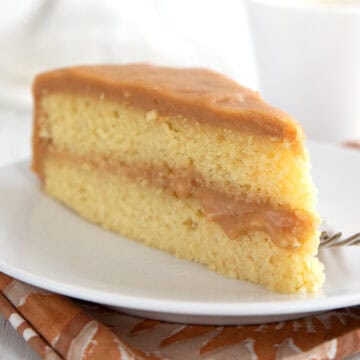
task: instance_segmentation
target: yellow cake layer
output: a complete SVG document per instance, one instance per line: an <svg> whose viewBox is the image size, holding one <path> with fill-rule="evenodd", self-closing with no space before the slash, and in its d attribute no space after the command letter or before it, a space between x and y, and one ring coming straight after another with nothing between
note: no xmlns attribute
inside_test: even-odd
<svg viewBox="0 0 360 360"><path fill-rule="evenodd" d="M271 290L290 293L317 291L324 281L321 263L316 258L280 248L274 245L263 232L253 232L242 236L237 240L229 240L217 223L207 221L199 204L193 199L179 199L160 189L148 186L147 181L135 181L125 176L98 169L92 165L49 153L44 158L44 191L67 205L86 218L106 228L159 249L167 251L181 258L197 261L222 274L239 279L243 279L264 285Z"/></svg>
<svg viewBox="0 0 360 360"><path fill-rule="evenodd" d="M39 105L38 122L40 126L39 136L50 141L52 147L59 151L66 151L78 156L84 156L96 159L111 156L129 164L138 163L159 167L163 166L176 169L192 169L201 174L209 187L220 186L222 191L230 194L245 193L250 200L265 199L276 204L290 204L291 208L313 212L315 207L315 190L309 172L308 154L300 150L295 151L287 142L260 136L243 134L238 130L233 130L185 119L181 117L159 117L155 110L147 112L124 104L101 100L96 101L92 98L80 95L51 93L42 97Z"/></svg>

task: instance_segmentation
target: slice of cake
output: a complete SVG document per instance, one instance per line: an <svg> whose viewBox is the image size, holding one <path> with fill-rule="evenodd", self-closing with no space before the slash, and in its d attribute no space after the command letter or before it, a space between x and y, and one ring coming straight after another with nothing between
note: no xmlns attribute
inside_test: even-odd
<svg viewBox="0 0 360 360"><path fill-rule="evenodd" d="M289 115L266 104L257 93L243 87L221 75L205 69L181 69L135 64L116 66L82 66L57 70L41 74L34 81L35 116L33 140L33 170L39 175L46 193L65 204L87 219L129 238L171 253L179 257L201 263L227 276L252 281L275 291L292 293L317 291L324 282L322 265L315 256L318 248L318 217L315 210L315 189L309 173L309 161L301 128Z"/></svg>

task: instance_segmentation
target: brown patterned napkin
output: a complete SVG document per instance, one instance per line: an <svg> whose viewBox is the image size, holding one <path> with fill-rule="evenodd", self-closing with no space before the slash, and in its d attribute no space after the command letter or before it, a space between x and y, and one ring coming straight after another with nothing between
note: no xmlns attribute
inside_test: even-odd
<svg viewBox="0 0 360 360"><path fill-rule="evenodd" d="M100 306L69 299L63 296L51 293L16 280L0 273L0 312L39 355L43 359L56 360L60 359L79 360L120 360L149 359L200 360L255 359L259 360L284 359L300 360L319 359L342 359L360 351L360 306L327 312L303 319L260 325L238 326L214 326L184 325L144 319L126 315Z"/></svg>
<svg viewBox="0 0 360 360"><path fill-rule="evenodd" d="M344 146L356 149L360 149L360 141L349 141L347 142L346 142L343 144Z"/></svg>

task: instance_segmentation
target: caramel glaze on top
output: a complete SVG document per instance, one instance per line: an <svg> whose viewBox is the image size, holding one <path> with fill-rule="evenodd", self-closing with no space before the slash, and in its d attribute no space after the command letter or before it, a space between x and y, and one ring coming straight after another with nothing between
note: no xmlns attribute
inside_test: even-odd
<svg viewBox="0 0 360 360"><path fill-rule="evenodd" d="M78 66L51 71L38 75L35 80L33 90L36 104L42 95L54 92L70 92L93 96L100 100L107 99L124 102L131 105L142 108L146 111L156 109L160 115L180 116L193 120L226 128L242 130L249 134L255 134L287 141L293 148L298 150L302 149L303 134L302 130L295 120L286 113L271 106L264 102L258 93L241 86L223 75L206 69L196 68L180 68L160 67L147 64L129 64L124 65Z"/></svg>

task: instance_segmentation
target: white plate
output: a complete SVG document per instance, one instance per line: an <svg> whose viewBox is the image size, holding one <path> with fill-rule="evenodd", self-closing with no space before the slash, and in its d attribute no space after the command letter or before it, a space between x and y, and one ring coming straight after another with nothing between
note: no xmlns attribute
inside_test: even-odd
<svg viewBox="0 0 360 360"><path fill-rule="evenodd" d="M212 272L200 265L177 259L167 254L117 236L85 221L61 205L46 196L40 191L38 181L30 171L28 161L0 168L0 270L19 279L40 287L77 298L101 303L143 316L173 321L213 324L234 324L255 323L293 318L330 309L360 304L360 248L352 248L321 251L320 255L326 266L327 279L323 292L315 296L291 296L272 293L258 286L245 282L232 280ZM360 231L360 152L319 144L312 144L310 148L315 180L320 190L320 211L330 225L348 235Z"/></svg>

